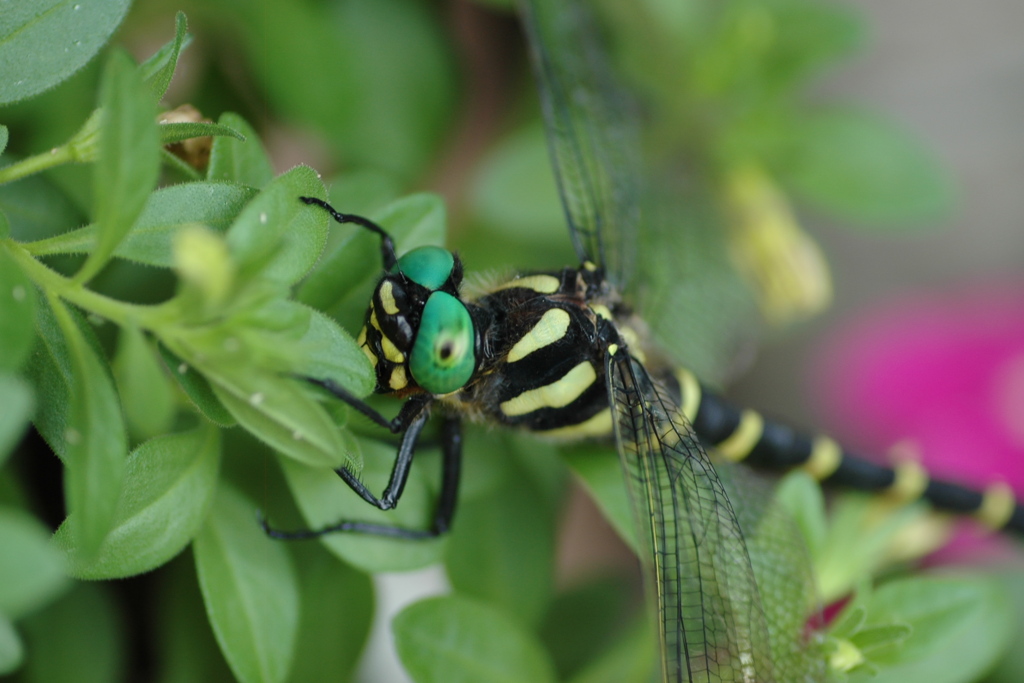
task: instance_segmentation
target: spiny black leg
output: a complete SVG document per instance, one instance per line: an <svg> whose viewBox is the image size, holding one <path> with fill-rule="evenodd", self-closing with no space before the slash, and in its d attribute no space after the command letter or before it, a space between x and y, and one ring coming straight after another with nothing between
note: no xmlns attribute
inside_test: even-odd
<svg viewBox="0 0 1024 683"><path fill-rule="evenodd" d="M397 416L391 420L386 419L382 414L335 382L329 379L320 379L309 377L303 377L309 382L322 387L375 423L395 434L405 431L416 417L433 399L427 394L419 394L410 398L404 403Z"/></svg>
<svg viewBox="0 0 1024 683"><path fill-rule="evenodd" d="M360 480L346 468L339 468L335 471L343 481L365 501L381 510L390 510L394 508L403 491L408 478L415 450L416 442L429 416L429 411L422 409L405 432L397 454L388 484L380 498L375 497Z"/></svg>
<svg viewBox="0 0 1024 683"><path fill-rule="evenodd" d="M281 530L272 528L261 516L259 522L270 538L286 540L315 539L328 533L351 532L402 539L429 539L437 537L451 528L459 492L459 480L462 467L462 429L458 419L446 418L441 427L441 486L433 521L429 529L414 529L368 522L345 520L316 529ZM380 498L375 497L369 488L344 467L335 470L345 483L363 500L381 510L389 510L395 507L408 480L418 440L429 415L428 407L430 400L412 398L404 403L396 418L390 421L357 399L349 400L351 395L341 389L344 394L339 396L379 424L395 431L404 430L388 484ZM315 383L327 386L321 380ZM362 411L357 403L366 409Z"/></svg>
<svg viewBox="0 0 1024 683"><path fill-rule="evenodd" d="M397 261L397 257L393 240L389 233L373 221L357 215L340 213L328 203L315 197L299 197L301 201L309 205L316 205L326 210L339 223L353 223L377 233L382 238L381 251L385 270L391 270Z"/></svg>

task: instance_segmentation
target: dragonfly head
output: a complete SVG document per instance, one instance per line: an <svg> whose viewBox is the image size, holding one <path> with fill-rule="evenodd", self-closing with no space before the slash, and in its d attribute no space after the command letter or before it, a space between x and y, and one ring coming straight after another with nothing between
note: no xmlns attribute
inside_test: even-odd
<svg viewBox="0 0 1024 683"><path fill-rule="evenodd" d="M458 291L462 280L462 263L455 254L442 248L428 246L415 249L403 255L381 279L374 292L358 342L376 368L378 393L409 393L418 387L432 394L446 394L461 389L470 379L476 368L476 337L472 318Z"/></svg>

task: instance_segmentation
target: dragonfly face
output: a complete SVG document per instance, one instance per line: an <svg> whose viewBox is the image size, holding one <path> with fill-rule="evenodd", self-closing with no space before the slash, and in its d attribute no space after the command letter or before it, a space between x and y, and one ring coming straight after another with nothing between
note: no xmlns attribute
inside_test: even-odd
<svg viewBox="0 0 1024 683"><path fill-rule="evenodd" d="M457 296L462 277L462 263L450 252L438 247L422 247L406 253L381 280L374 292L358 342L376 369L377 392L405 395L420 389L434 395L448 394L465 386L477 367L477 339L472 319L465 305Z"/></svg>

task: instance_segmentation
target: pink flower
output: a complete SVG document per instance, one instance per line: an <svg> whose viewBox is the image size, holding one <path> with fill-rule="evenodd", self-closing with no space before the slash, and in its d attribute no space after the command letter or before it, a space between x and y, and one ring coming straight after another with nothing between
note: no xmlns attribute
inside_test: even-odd
<svg viewBox="0 0 1024 683"><path fill-rule="evenodd" d="M853 322L837 334L818 363L814 387L826 426L845 444L857 452L887 462L886 453L901 440L912 443L932 477L954 480L979 489L996 482L1006 482L1020 498L1024 492L1024 283L1007 286L986 286L947 296L929 295L902 298Z"/></svg>

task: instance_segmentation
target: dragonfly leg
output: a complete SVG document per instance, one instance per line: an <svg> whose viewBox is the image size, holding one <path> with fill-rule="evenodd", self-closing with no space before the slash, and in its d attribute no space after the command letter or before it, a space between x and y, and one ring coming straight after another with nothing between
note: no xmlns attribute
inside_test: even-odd
<svg viewBox="0 0 1024 683"><path fill-rule="evenodd" d="M449 530L454 511L461 465L461 433L459 419L447 418L443 423L441 436L442 458L442 473L441 492L430 529L416 529L352 520L343 520L318 529L286 530L273 529L262 517L259 521L267 534L273 538L285 540L310 539L333 533L358 533L408 539L434 538ZM343 467L334 470L344 482L367 503L381 510L392 510L397 504L407 482L418 439L429 416L430 396L415 397L407 401L394 419L389 421L369 406L330 381L310 380L324 386L372 420L395 433L403 433L388 484L379 498L375 495L349 470Z"/></svg>
<svg viewBox="0 0 1024 683"><path fill-rule="evenodd" d="M369 230L381 236L381 246L382 258L385 270L390 270L398 262L393 239L387 231L373 221L357 215L340 213L327 202L314 197L304 197L298 198L306 204L318 206L324 209L339 223L353 223Z"/></svg>

